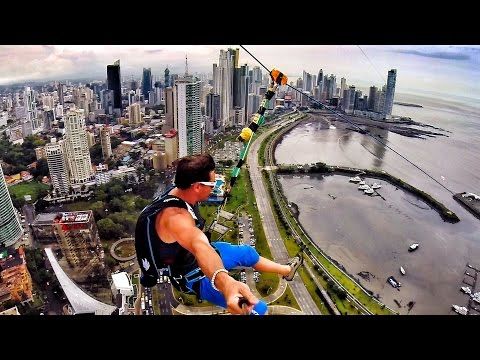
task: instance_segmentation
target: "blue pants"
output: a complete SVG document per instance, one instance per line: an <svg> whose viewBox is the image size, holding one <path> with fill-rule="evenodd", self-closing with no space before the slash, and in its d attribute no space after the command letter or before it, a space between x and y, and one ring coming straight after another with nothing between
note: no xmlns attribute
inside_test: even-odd
<svg viewBox="0 0 480 360"><path fill-rule="evenodd" d="M219 253L225 267L226 271L239 266L252 267L258 262L260 257L257 251L252 247L248 245L235 245L225 242L212 242L211 244ZM198 295L201 299L222 307L227 308L226 300L221 292L213 289L209 278L205 277L200 280L200 293ZM258 307L259 309L264 307L266 312L266 304L261 300L255 307L254 309ZM187 287L191 288L191 283L187 283Z"/></svg>

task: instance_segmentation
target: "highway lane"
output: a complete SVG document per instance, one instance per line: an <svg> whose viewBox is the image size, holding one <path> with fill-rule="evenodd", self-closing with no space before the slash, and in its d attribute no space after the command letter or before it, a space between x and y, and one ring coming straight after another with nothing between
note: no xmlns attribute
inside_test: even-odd
<svg viewBox="0 0 480 360"><path fill-rule="evenodd" d="M274 219L273 211L268 200L268 195L262 180L261 169L258 162L258 151L263 140L271 133L289 121L286 120L279 123L258 137L252 144L248 155L247 162L249 169L250 177L262 223L267 241L271 249L272 255L274 260L281 263L287 263L289 256ZM304 284L299 276L295 276L294 280L289 283L293 293L299 304L304 314L311 315L319 315L321 314L315 303L308 292Z"/></svg>

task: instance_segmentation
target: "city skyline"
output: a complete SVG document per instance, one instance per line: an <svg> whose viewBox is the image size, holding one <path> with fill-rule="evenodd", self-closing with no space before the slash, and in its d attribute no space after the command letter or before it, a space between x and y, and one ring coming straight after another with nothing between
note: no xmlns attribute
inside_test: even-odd
<svg viewBox="0 0 480 360"><path fill-rule="evenodd" d="M427 45L370 45L366 46L344 45L244 45L247 49L268 67L277 67L286 73L292 82L301 76L303 70L315 74L322 68L325 74L335 74L337 78L345 77L348 83L358 87L381 86L386 83L387 72L393 68L398 69L398 74L396 87L398 92L431 92L473 98L480 98L480 46ZM94 45L45 45L17 46L7 45L0 48L0 85L36 81L87 79L106 80L105 66L120 58L122 65L122 78L129 77L141 78L143 68L152 68L152 76L163 78L163 71L168 66L172 73L184 74L185 69L185 55L188 55L189 73L211 73L213 64L218 62L218 53L219 49L240 48L240 65L247 63L251 67L260 65L238 45L110 45L106 46Z"/></svg>

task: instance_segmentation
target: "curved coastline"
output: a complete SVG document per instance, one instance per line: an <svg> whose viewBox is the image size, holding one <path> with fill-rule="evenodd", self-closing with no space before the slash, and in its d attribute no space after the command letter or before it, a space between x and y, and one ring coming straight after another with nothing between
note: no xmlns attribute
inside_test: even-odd
<svg viewBox="0 0 480 360"><path fill-rule="evenodd" d="M325 176L339 174L337 175L351 176L360 173L367 177L385 179L392 186L396 186L418 199L426 203L426 205L437 212L444 222L450 222L454 223L459 221L458 216L452 211L445 207L442 203L423 191L389 174L385 171L353 168L352 167L330 166L320 162L303 165L294 164L289 166L278 164L270 154L270 164L263 165L270 165L263 170L264 176L269 172L281 174L284 166L288 168L285 173L308 176L309 173L321 173ZM370 290L368 285L360 281L358 274L355 275L346 270L341 261L336 260L314 245L302 225L298 221L298 212L294 210L292 203L285 199L285 195L278 183L274 181L278 189L278 195L282 196L284 201L285 209L290 208L290 214L295 221L297 227L301 229L306 238L313 247L311 250L317 249L323 257L327 258L333 264L343 272L346 276L356 280L357 285L373 299L380 300L380 294L375 294L372 290L379 291L378 284L371 285L375 287ZM311 121L311 119L307 118L274 132L265 147L265 157L269 154L273 153L275 148L293 128L302 123ZM392 309L389 309L394 313L400 313ZM311 252L307 248L306 253ZM291 213L296 213L296 217ZM393 301L391 298L387 301Z"/></svg>
<svg viewBox="0 0 480 360"><path fill-rule="evenodd" d="M283 164L277 165L277 173L317 173L347 175L355 175L359 173L363 173L367 176L371 178L383 179L394 185L399 187L417 196L437 211L444 221L454 223L461 221L456 214L440 202L435 199L429 194L382 170L365 169L361 169L350 167L329 165L320 162L313 165L309 164L300 165L298 164ZM286 134L295 127L305 122L312 121L307 117L288 126L275 135L271 145L273 153ZM300 166L302 169L298 170Z"/></svg>
<svg viewBox="0 0 480 360"><path fill-rule="evenodd" d="M303 235L297 235L295 242L302 247L303 244L305 254L310 257L315 265L315 269L324 279L328 279L340 289L347 292L347 297L354 303L353 308L356 308L357 313L372 314L376 313L389 314L400 314L385 304L379 301L380 295L370 290L361 283L359 278L348 272L344 266L326 253L315 243L295 216L293 216L295 224ZM278 129L269 136L263 149L264 153L258 156L270 154L270 163L272 166L275 162L271 156L272 150L283 138L286 133L298 125L306 121L310 121L310 117L304 115L303 117L283 128ZM274 182L279 188L277 195L283 198L284 205L287 206L287 201L276 176L274 175ZM329 265L321 264L324 262L319 258L324 258L329 263L340 273L338 275L332 275L329 270ZM285 225L283 212L276 208L276 212ZM266 168L262 170L262 178L268 178ZM338 276L342 277L342 273L345 277L346 283L340 282ZM370 301L374 302L373 310L366 304ZM269 185L269 191L272 196L272 187ZM268 169L276 172L275 167ZM306 241L300 238L302 236L306 237ZM353 291L357 294L353 296L351 291ZM291 204L291 211L295 205ZM350 280L353 284L353 290L351 286ZM350 287L350 291L345 286ZM362 302L358 299L363 299ZM299 208L297 215L299 215Z"/></svg>

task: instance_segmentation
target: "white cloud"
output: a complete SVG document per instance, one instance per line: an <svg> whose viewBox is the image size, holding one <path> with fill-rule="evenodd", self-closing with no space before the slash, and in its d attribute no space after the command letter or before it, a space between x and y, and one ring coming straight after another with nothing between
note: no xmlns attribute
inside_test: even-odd
<svg viewBox="0 0 480 360"><path fill-rule="evenodd" d="M339 83L341 77L347 77L347 83L363 87L372 85L381 86L386 78L388 69L396 68L398 72L397 81L397 89L419 89L440 91L460 95L467 94L471 97L480 97L480 46L451 46L446 45L418 46L406 46L378 45L361 46L365 54L356 45L251 45L244 46L269 68L277 67L287 74L293 82L305 70L316 75L321 67L325 74L335 74ZM32 80L76 78L84 77L102 80L106 78L106 66L120 58L122 75L140 77L143 67L151 67L153 75L160 76L167 65L173 73L183 73L185 68L185 55L188 55L189 72L212 72L212 63L218 63L219 49L240 48L239 45L106 45L37 45L35 46L0 46L0 84ZM251 66L257 66L256 61L244 51L240 49L240 64L247 63Z"/></svg>

